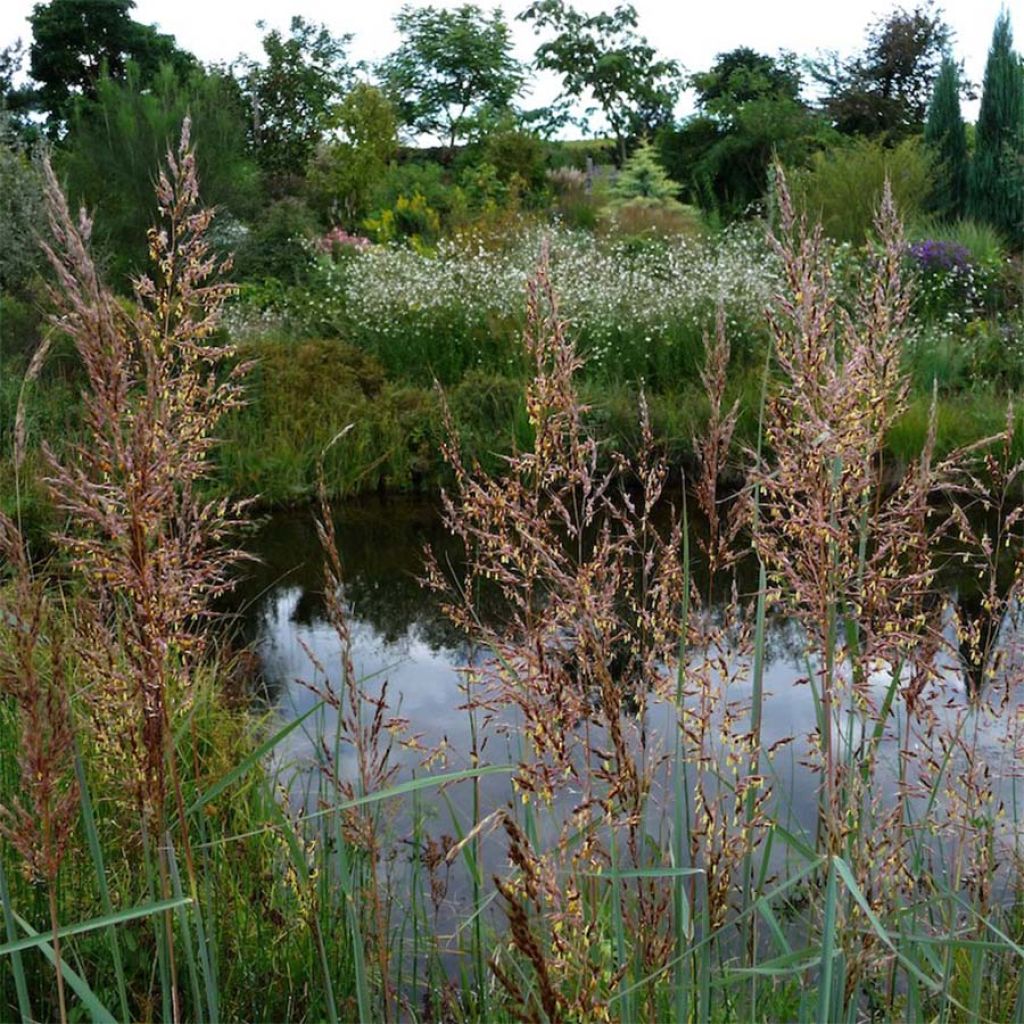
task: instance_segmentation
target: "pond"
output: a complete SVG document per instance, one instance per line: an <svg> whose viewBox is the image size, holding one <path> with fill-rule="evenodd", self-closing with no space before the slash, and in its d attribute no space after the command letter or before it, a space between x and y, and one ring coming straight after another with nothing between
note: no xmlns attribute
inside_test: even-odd
<svg viewBox="0 0 1024 1024"><path fill-rule="evenodd" d="M344 603L347 610L355 672L377 694L386 683L389 704L418 739L415 750L395 745L394 756L406 776L424 771L422 749L444 749L445 757L438 770L455 771L470 767L474 728L484 763L515 763L518 759L514 730L503 730L499 719L485 729L467 713L464 668L480 657L448 623L437 602L419 583L425 545L430 545L444 562L457 566L461 549L444 530L437 505L420 498L375 498L345 503L336 509L336 528L344 574ZM323 594L323 558L311 509L275 513L262 521L245 545L258 561L247 566L235 598L241 632L256 654L267 699L282 722L302 715L320 701L315 689L341 679L340 641L326 618ZM762 748L782 745L772 758L776 790L785 794L785 815L790 824L813 830L819 778L804 766L817 724L802 631L794 622L780 616L768 616ZM933 715L946 718L950 731L968 706L967 689L952 633L957 580L951 580L944 618L949 650L938 655L929 695ZM328 710L305 721L278 756L299 765L315 763L323 732L333 733L333 716ZM1015 759L1007 728L982 721L979 742L995 776L1013 780ZM482 778L477 794L483 813L509 801L508 776ZM673 734L674 713L667 705L652 704L650 732L668 744ZM469 820L470 785L451 789L450 810ZM879 703L892 678L883 668L870 681ZM904 710L897 698L887 734L895 736L902 727ZM1004 647L1017 649L1015 625L1003 623ZM749 673L732 695L742 701L749 693ZM1005 714L1016 719L1016 695Z"/></svg>

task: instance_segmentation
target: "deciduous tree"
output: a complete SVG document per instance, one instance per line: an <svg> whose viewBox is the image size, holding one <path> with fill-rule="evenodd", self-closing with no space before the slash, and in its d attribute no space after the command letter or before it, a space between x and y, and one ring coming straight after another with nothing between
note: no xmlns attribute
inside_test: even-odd
<svg viewBox="0 0 1024 1024"><path fill-rule="evenodd" d="M436 137L453 150L457 142L479 133L484 124L508 111L523 85L524 67L513 57L511 33L499 9L488 15L471 3L449 10L432 7L403 7L393 20L403 39L399 47L380 64L379 73L399 112L402 122L418 133Z"/></svg>
<svg viewBox="0 0 1024 1024"><path fill-rule="evenodd" d="M638 16L632 4L619 5L611 11L588 16L560 0L536 0L519 16L520 20L532 22L536 32L552 31L555 35L536 50L537 67L555 72L561 77L565 99L576 101L589 97L597 106L587 111L588 115L600 110L616 140L620 165L625 160L628 140L650 135L672 120L674 106L682 85L681 70L677 62L658 58L656 51L644 37L637 34Z"/></svg>
<svg viewBox="0 0 1024 1024"><path fill-rule="evenodd" d="M178 73L186 74L198 65L195 58L178 47L173 36L158 32L156 27L135 22L131 16L136 0L51 0L47 3L37 3L30 18L33 40L29 52L31 78L38 84L34 96L36 107L47 114L50 134L59 134L67 124L77 95L95 100L101 76L105 75L115 81L125 81L129 63L133 63L143 85L148 84L164 64L170 63Z"/></svg>
<svg viewBox="0 0 1024 1024"><path fill-rule="evenodd" d="M932 0L911 9L898 8L869 26L865 48L845 61L834 52L807 63L812 77L828 91L821 106L836 128L844 134L883 135L896 139L918 132L923 125L934 82L952 38L952 32Z"/></svg>
<svg viewBox="0 0 1024 1024"><path fill-rule="evenodd" d="M301 177L313 153L331 126L335 107L352 83L353 70L347 58L351 35L335 36L325 27L293 16L287 36L273 29L263 37L264 62L247 61L243 65L244 89L248 106L251 137L260 165L278 185L292 176Z"/></svg>

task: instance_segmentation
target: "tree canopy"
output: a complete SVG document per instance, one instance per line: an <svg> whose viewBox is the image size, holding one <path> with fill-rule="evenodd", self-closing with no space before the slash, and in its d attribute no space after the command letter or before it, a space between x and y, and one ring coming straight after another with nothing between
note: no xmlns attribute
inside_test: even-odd
<svg viewBox="0 0 1024 1024"><path fill-rule="evenodd" d="M402 37L401 45L380 64L379 73L398 110L403 123L417 133L432 136L453 149L459 140L475 135L483 124L507 111L523 85L524 69L513 56L510 30L499 9L488 14L471 3L452 9L404 6L393 21Z"/></svg>
<svg viewBox="0 0 1024 1024"><path fill-rule="evenodd" d="M536 33L553 32L554 36L538 47L535 57L537 67L555 72L561 77L565 100L579 100L589 97L603 115L616 140L620 163L625 160L627 141L649 135L673 120L673 110L682 86L681 69L676 61L659 58L654 47L637 32L638 20L636 9L630 3L591 16L581 13L561 0L535 0L518 18L533 23Z"/></svg>
<svg viewBox="0 0 1024 1024"><path fill-rule="evenodd" d="M134 64L141 83L148 84L165 64L170 64L181 75L198 66L194 57L178 47L173 37L131 19L136 0L51 0L36 5L30 18L33 39L29 52L30 75L37 85L32 97L34 106L46 114L50 134L59 134L68 123L76 96L95 100L100 79L104 75L115 81L125 81L129 63Z"/></svg>
<svg viewBox="0 0 1024 1024"><path fill-rule="evenodd" d="M845 61L833 52L808 63L811 76L827 90L821 107L835 126L843 134L884 135L897 139L920 130L923 125L934 82L952 39L952 31L945 21L942 10L929 1L910 10L898 8L869 26L865 48Z"/></svg>
<svg viewBox="0 0 1024 1024"><path fill-rule="evenodd" d="M354 70L347 59L351 35L335 36L325 27L293 16L287 36L275 29L267 32L262 41L264 61L244 61L244 88L248 109L251 138L260 164L273 178L301 177L318 144L332 123L334 108L352 84Z"/></svg>

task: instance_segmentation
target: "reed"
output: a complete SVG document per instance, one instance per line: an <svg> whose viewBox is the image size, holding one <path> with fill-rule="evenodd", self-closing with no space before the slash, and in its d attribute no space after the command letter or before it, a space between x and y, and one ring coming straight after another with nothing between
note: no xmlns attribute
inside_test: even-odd
<svg viewBox="0 0 1024 1024"><path fill-rule="evenodd" d="M356 674L340 550L321 470L319 528L325 559L325 617L338 642L335 664L310 659L311 709L287 724L229 704L230 659L210 627L210 602L228 586L229 535L241 512L200 498L222 417L240 408L245 361L211 340L225 290L212 275L187 130L157 189L166 227L150 235L157 270L127 309L104 288L88 255L88 220L73 221L50 175L56 329L73 340L85 370L84 441L48 455L48 483L66 521L54 540L66 557L63 579L30 567L13 523L1 521L10 577L0 590L0 747L19 753L0 762L0 894L4 915L0 1007L28 1019L692 1020L1023 1019L1020 820L1018 812L1021 662L1014 649L1024 547L1015 411L991 440L941 452L934 410L916 458L893 467L886 444L911 404L903 361L910 297L902 281L899 219L886 195L875 227L880 244L850 306L839 300L820 233L795 216L778 174L780 288L768 314L773 347L763 378L756 438L745 452L725 316L704 339L699 416L689 479L677 491L645 397L637 402L634 457L604 452L579 385L583 362L544 261L529 285L521 360L529 369L524 418L508 456L483 464L462 443L449 396L436 396L451 484L444 519L466 549L461 570L428 555L424 580L476 650L463 682L473 744L461 769L430 750L404 775L396 752L418 742L386 688ZM817 725L809 737L764 735L769 616L795 621ZM978 584L946 610L940 585L947 560L966 562ZM803 823L793 779L813 784L818 813ZM498 805L483 804L483 779L509 782ZM515 763L494 759L487 739L504 733ZM468 821L455 811L455 788L472 788ZM316 739L304 760L292 745L307 727Z"/></svg>

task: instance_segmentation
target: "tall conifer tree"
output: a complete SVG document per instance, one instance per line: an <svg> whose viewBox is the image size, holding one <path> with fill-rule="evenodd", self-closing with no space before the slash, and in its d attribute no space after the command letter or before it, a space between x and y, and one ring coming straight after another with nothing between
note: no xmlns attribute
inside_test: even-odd
<svg viewBox="0 0 1024 1024"><path fill-rule="evenodd" d="M938 173L930 204L933 210L943 218L955 219L965 215L968 189L968 155L965 125L961 113L959 97L960 81L956 63L948 55L944 60L936 82L928 109L924 139L939 161Z"/></svg>
<svg viewBox="0 0 1024 1024"><path fill-rule="evenodd" d="M1004 10L997 19L987 60L970 179L970 213L977 219L986 221L1005 232L1012 241L1024 238L1024 67L1018 54L1014 51L1009 14Z"/></svg>

